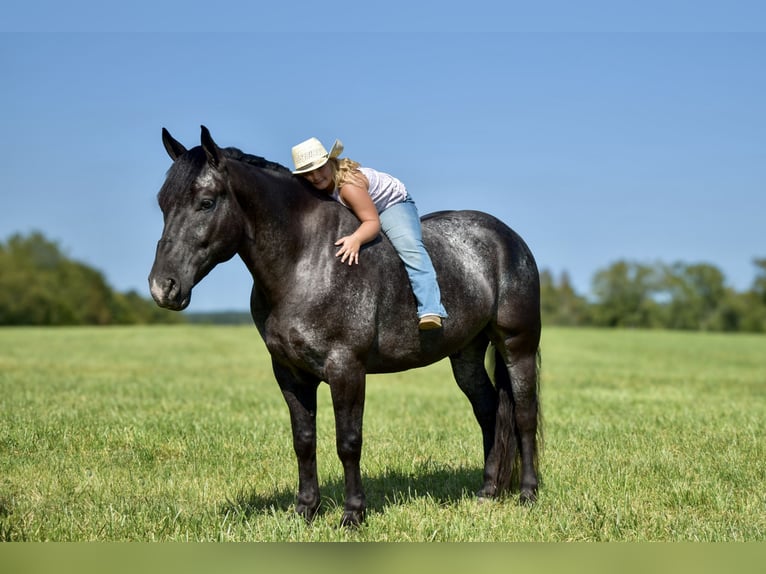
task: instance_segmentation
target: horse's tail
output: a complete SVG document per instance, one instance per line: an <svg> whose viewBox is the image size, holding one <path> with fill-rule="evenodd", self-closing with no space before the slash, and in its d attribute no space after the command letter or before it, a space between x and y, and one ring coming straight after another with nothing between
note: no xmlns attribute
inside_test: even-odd
<svg viewBox="0 0 766 574"><path fill-rule="evenodd" d="M500 353L495 347L490 355L490 371L498 394L498 400L495 424L495 439L493 451L496 462L494 469L497 473L494 481L497 489L497 494L510 491L513 487L518 486L520 465L520 440L515 420L514 405L510 376Z"/></svg>
<svg viewBox="0 0 766 574"><path fill-rule="evenodd" d="M497 494L508 492L519 487L521 467L521 436L516 422L514 397L509 373L499 351L493 346L493 352L489 353L490 361L488 370L492 375L498 395L498 403L496 415L494 453L497 458L495 483L497 487ZM542 428L541 411L539 407L539 373L541 360L539 348L536 355L535 370L535 391L538 401L537 418L537 439L539 448L542 442ZM534 469L538 472L538 449L534 451Z"/></svg>

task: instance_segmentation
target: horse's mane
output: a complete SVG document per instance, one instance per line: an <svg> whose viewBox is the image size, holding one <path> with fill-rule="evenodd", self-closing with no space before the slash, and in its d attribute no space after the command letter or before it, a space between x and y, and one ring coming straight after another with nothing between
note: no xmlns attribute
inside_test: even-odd
<svg viewBox="0 0 766 574"><path fill-rule="evenodd" d="M167 172L165 182L158 194L158 201L162 205L173 200L173 190L182 189L190 189L191 184L198 175L207 160L205 152L200 145L189 150L184 156L184 161L176 161ZM246 153L235 147L220 148L226 158L244 163L267 171L281 178L294 178L290 169L276 162L268 160L262 157Z"/></svg>
<svg viewBox="0 0 766 574"><path fill-rule="evenodd" d="M287 168L279 163L268 160L262 157L246 153L235 147L229 147L221 149L226 157L252 165L261 168L266 169L287 175L292 175L292 172Z"/></svg>
<svg viewBox="0 0 766 574"><path fill-rule="evenodd" d="M334 201L328 194L319 192L304 179L293 175L292 171L279 163L268 160L262 157L246 153L235 147L228 147L221 150L227 158L245 163L260 168L264 169L282 178L287 178L297 182L312 195L324 201L330 201L335 204L340 205L339 203Z"/></svg>

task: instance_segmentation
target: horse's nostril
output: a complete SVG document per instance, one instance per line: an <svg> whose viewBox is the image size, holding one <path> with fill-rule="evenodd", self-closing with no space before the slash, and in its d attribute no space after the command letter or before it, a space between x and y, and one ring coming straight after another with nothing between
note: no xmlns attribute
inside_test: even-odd
<svg viewBox="0 0 766 574"><path fill-rule="evenodd" d="M165 295L170 299L174 299L178 294L179 289L177 281L173 277L169 277L164 280L163 288Z"/></svg>
<svg viewBox="0 0 766 574"><path fill-rule="evenodd" d="M176 279L172 277L166 277L164 278L150 279L150 290L153 298L159 303L165 302L174 298L178 289L178 284Z"/></svg>

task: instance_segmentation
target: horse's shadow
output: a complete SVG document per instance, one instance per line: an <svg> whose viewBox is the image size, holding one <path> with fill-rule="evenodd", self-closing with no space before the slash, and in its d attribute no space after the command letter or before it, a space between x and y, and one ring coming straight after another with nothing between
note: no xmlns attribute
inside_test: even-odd
<svg viewBox="0 0 766 574"><path fill-rule="evenodd" d="M475 491L481 486L482 468L450 468L438 469L430 468L414 474L406 474L399 471L385 472L375 475L363 476L367 506L367 512L383 512L386 508L419 498L425 498L439 505L454 504L466 498L475 498ZM275 511L288 510L295 506L296 490L284 488L268 493L244 492L222 505L221 510L223 514L231 514L249 517L262 514L271 514ZM317 514L319 515L343 506L344 494L344 484L342 478L336 478L320 483L322 502Z"/></svg>

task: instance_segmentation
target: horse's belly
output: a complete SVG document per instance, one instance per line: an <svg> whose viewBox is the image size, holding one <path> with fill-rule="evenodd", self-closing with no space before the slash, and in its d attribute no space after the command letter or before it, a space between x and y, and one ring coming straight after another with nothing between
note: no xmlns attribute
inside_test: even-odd
<svg viewBox="0 0 766 574"><path fill-rule="evenodd" d="M370 351L367 361L367 372L372 373L388 373L426 366L439 361L463 349L469 341L463 336L458 337L452 334L446 329L437 329L426 331L419 331L416 324L410 333L393 333L389 336L381 335L378 339L378 345Z"/></svg>

